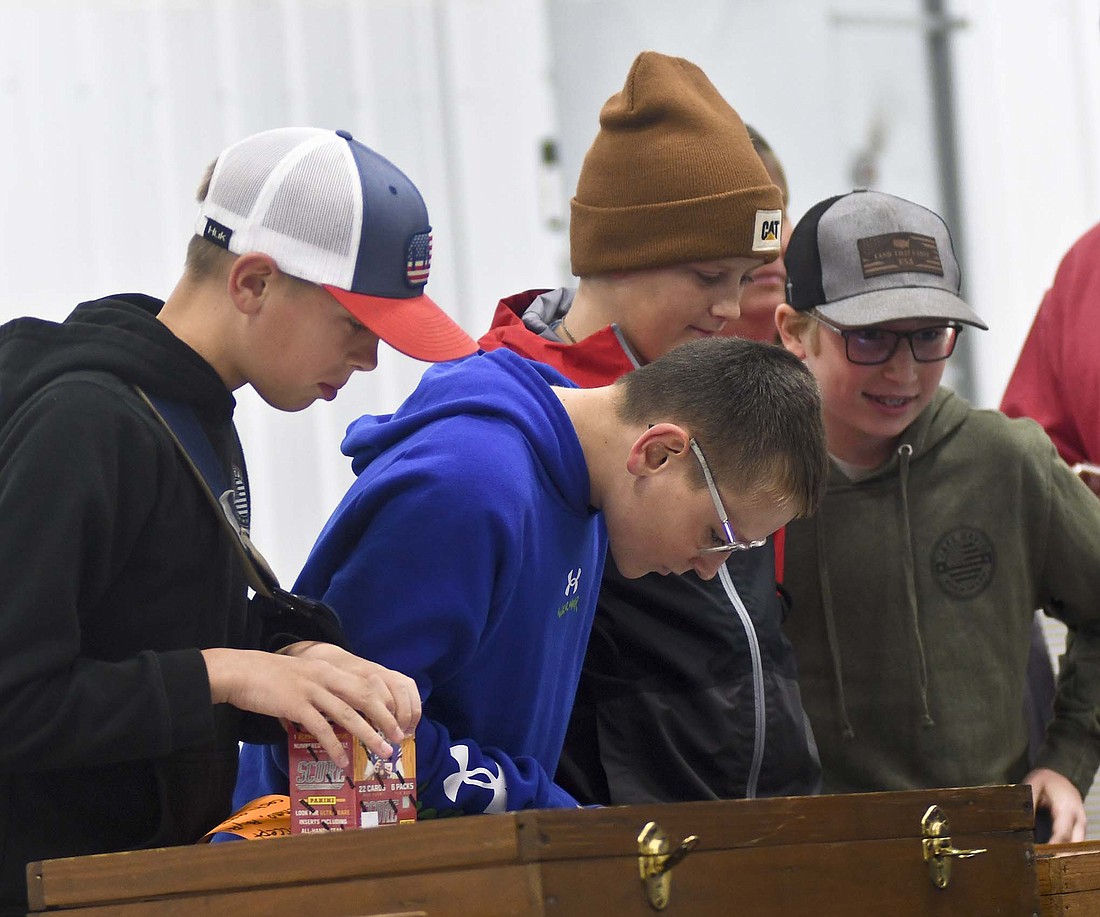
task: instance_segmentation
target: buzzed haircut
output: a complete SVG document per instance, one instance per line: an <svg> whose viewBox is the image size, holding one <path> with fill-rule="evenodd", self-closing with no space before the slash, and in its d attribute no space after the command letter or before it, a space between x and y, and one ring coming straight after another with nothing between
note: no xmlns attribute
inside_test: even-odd
<svg viewBox="0 0 1100 917"><path fill-rule="evenodd" d="M617 409L620 419L629 423L673 422L687 429L704 450L717 478L726 484L788 503L797 518L812 515L823 497L828 465L820 393L814 376L798 358L779 346L744 339L715 337L685 343L615 382L623 391ZM700 470L698 486L705 486Z"/></svg>

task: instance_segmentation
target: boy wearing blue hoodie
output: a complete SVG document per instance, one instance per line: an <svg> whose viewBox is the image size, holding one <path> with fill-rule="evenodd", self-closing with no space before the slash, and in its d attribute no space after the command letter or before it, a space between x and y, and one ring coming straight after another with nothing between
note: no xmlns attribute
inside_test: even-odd
<svg viewBox="0 0 1100 917"><path fill-rule="evenodd" d="M576 806L576 800L553 781L599 591L606 549L624 577L692 571L710 580L731 552L759 542L792 518L813 512L825 463L818 392L803 364L776 347L735 339L707 339L686 344L610 385L581 390L555 370L502 349L432 370L393 416L361 418L350 427L343 448L358 477L319 537L295 588L328 601L340 615L354 648L369 648L371 658L411 675L419 687L424 713L416 732L419 816ZM236 802L287 789L285 746L248 746L243 754Z"/></svg>
<svg viewBox="0 0 1100 917"><path fill-rule="evenodd" d="M551 366L583 388L607 385L688 340L730 333L759 270L773 272L783 236L783 194L770 178L741 119L698 65L683 59L645 50L633 62L623 87L602 106L597 133L582 163L570 216L570 261L576 284L554 290L528 290L500 301L490 330L478 340L485 351L502 347ZM787 610L776 584L782 573L782 530L763 545L731 556L717 577L705 582L694 574L626 578L608 561L556 780L583 804L624 804L807 794L820 789L820 767L798 688L795 658L781 627ZM733 335L775 341L774 302L769 310L770 333L757 337L741 328Z"/></svg>

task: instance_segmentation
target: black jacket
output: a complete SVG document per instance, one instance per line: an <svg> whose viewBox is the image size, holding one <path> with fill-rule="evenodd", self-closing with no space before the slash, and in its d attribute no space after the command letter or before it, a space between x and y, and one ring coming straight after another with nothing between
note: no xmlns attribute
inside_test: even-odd
<svg viewBox="0 0 1100 917"><path fill-rule="evenodd" d="M63 324L20 318L0 328L0 598L0 757L0 913L19 913L24 904L24 865L38 859L192 842L228 814L243 718L233 707L212 705L201 648L256 646L259 632L249 623L245 579L229 539L167 435L128 383L192 405L238 493L247 495L246 472L232 417L235 401L213 368L155 318L162 304L148 297L128 295L81 304Z"/></svg>
<svg viewBox="0 0 1100 917"><path fill-rule="evenodd" d="M653 574L637 579L624 579L608 556L599 602L572 718L555 779L583 803L624 804L812 794L820 789L820 766L809 722L803 710L792 649L781 629L785 606L776 590L772 541L765 547L731 555L725 566L744 606L744 618L731 602L718 576L705 582L693 573L664 577Z"/></svg>

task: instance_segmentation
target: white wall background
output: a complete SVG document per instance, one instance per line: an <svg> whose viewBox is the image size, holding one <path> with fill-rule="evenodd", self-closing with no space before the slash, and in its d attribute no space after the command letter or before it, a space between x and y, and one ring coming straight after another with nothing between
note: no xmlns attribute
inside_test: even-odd
<svg viewBox="0 0 1100 917"><path fill-rule="evenodd" d="M769 138L788 170L795 219L816 200L866 182L939 209L941 197L921 0L694 0L691 15L661 0L0 0L0 275L0 321L24 313L61 319L77 301L124 289L168 294L193 224L193 188L206 163L225 145L251 132L288 123L344 127L395 161L417 182L429 205L437 242L429 290L475 337L485 329L499 296L568 280L567 203L604 99L620 88L634 54L649 47L699 62L743 116ZM1100 215L1100 0L952 0L950 8L961 177L963 263L969 297L992 329L972 336L975 402L996 405L1036 306L1066 246ZM354 380L337 401L294 416L275 414L243 391L239 416L252 472L257 539L284 580L291 581L351 474L337 448L345 425L361 412L392 410L412 387L424 366L383 348L380 370ZM544 140L556 142L558 163L546 165L540 155Z"/></svg>
<svg viewBox="0 0 1100 917"><path fill-rule="evenodd" d="M959 108L961 163L968 245L965 272L972 302L991 329L977 336L978 402L989 407L998 403L1036 309L1063 253L1081 233L1100 219L1100 5L1094 0L1043 0L1039 4L996 0L955 0L952 4L968 22L957 34L955 59Z"/></svg>
<svg viewBox="0 0 1100 917"><path fill-rule="evenodd" d="M863 183L942 208L926 31L942 23L924 16L922 0L693 0L689 7L664 0L0 0L0 321L26 313L61 320L78 301L126 289L167 296L178 274L194 217L193 189L206 163L224 146L254 131L293 123L346 129L402 166L424 193L436 233L430 292L475 338L488 326L497 298L524 289L568 280L567 203L604 99L621 87L633 55L646 47L687 57L702 66L739 112L767 136L788 170L794 219L819 199ZM1100 0L946 0L954 79L961 200L960 251L968 295L991 329L971 336L974 402L995 407L1045 287L1066 247L1100 215ZM338 445L347 422L361 413L392 410L412 388L424 366L383 347L378 371L352 381L337 400L297 415L276 414L245 390L238 415L252 474L256 540L285 582L292 582L316 534L351 479ZM557 144L556 165L541 158L547 139Z"/></svg>
<svg viewBox="0 0 1100 917"><path fill-rule="evenodd" d="M295 123L344 128L397 163L416 182L429 205L436 245L429 290L475 337L487 324L497 297L526 285L561 279L561 236L540 215L540 141L554 132L543 5L535 0L440 2L429 0L39 0L0 0L0 307L0 321L26 313L61 320L78 301L122 290L140 290L165 297L178 276L195 215L194 190L205 166L227 144L258 130ZM351 478L338 446L347 422L364 412L392 410L412 388L424 366L382 346L379 371L353 380L335 401L296 415L276 414L246 389L239 393L239 424L249 458L256 521L254 536L285 583L293 580L316 534Z"/></svg>

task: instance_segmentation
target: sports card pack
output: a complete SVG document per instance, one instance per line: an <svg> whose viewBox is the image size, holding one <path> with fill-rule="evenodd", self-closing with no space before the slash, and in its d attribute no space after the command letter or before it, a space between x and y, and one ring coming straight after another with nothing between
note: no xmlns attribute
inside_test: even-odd
<svg viewBox="0 0 1100 917"><path fill-rule="evenodd" d="M349 773L332 761L313 734L300 730L291 730L288 740L291 834L304 834L411 823L416 822L415 765L415 739L407 736L389 758L379 758L345 730L336 727L336 735L352 763Z"/></svg>

